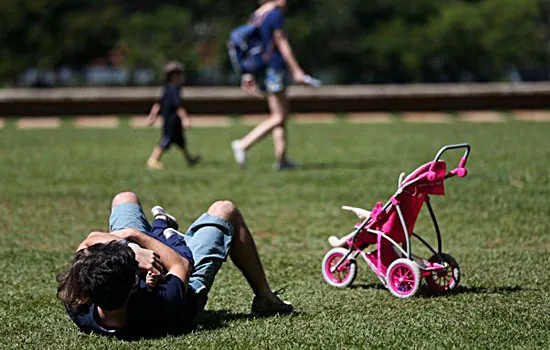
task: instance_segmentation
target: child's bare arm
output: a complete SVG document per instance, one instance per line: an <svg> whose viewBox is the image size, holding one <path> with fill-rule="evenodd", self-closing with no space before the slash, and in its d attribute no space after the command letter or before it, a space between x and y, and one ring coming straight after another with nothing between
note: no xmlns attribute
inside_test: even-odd
<svg viewBox="0 0 550 350"><path fill-rule="evenodd" d="M151 107L147 121L149 126L150 126L154 124L157 118L161 108L160 109L160 105L157 101L157 103L154 103Z"/></svg>
<svg viewBox="0 0 550 350"><path fill-rule="evenodd" d="M182 122L182 125L184 129L189 129L191 126L190 120L188 116L187 112L184 107L179 107L177 111L177 114L180 118Z"/></svg>

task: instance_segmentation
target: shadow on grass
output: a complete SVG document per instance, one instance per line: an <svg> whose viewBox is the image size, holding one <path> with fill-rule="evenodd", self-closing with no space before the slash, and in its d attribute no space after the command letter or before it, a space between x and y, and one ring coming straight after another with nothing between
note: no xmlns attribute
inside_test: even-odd
<svg viewBox="0 0 550 350"><path fill-rule="evenodd" d="M240 320L250 320L266 318L271 316L261 316L245 313L235 313L228 310L205 310L207 311L202 311L196 319L196 323L192 325L182 325L181 328L177 328L167 332L163 331L156 333L137 335L131 335L127 337L123 335L119 338L129 342L147 339L151 340L160 339L170 336L178 337L187 335L191 333L214 330L227 327L232 322ZM290 315L280 316L283 317L287 317L293 315L297 315L302 314L299 312L295 312Z"/></svg>
<svg viewBox="0 0 550 350"><path fill-rule="evenodd" d="M220 328L226 327L230 322L240 320L251 320L259 317L251 314L241 313L234 313L227 310L204 310L198 317L197 321L197 325L194 330L196 331L207 330L212 330Z"/></svg>
<svg viewBox="0 0 550 350"><path fill-rule="evenodd" d="M454 290L450 292L436 292L430 289L425 285L421 287L416 296L421 297L437 297L453 295L464 294L506 295L524 291L527 289L520 286L510 286L488 287L477 286L473 287L460 285ZM368 289L387 290L381 283L370 283L368 284L359 284L350 286L350 289Z"/></svg>
<svg viewBox="0 0 550 350"><path fill-rule="evenodd" d="M300 170L332 170L336 169L351 170L361 170L368 169L373 167L373 162L328 162L326 163L306 163L301 166Z"/></svg>
<svg viewBox="0 0 550 350"><path fill-rule="evenodd" d="M245 320L264 319L276 316L262 316L246 313L235 313L228 310L206 310L201 312L197 319L196 325L193 329L193 331L215 330L216 329L227 327L229 323L240 320ZM300 315L303 313L295 310L292 314L278 316L281 317L287 317Z"/></svg>
<svg viewBox="0 0 550 350"><path fill-rule="evenodd" d="M431 297L437 297L453 295L466 294L498 295L506 295L515 293L520 292L525 290L525 288L518 286L509 286L487 287L477 286L473 287L467 286L463 286L459 285L453 290L449 292L438 292L431 290L425 286L420 290L417 296L430 298Z"/></svg>
<svg viewBox="0 0 550 350"><path fill-rule="evenodd" d="M386 288L380 283L371 283L367 284L359 284L355 285L353 284L348 288L353 289L369 289L386 290Z"/></svg>
<svg viewBox="0 0 550 350"><path fill-rule="evenodd" d="M215 168L217 169L221 167L229 167L235 165L234 162L225 161L213 160L201 160L200 163L195 167L206 168Z"/></svg>

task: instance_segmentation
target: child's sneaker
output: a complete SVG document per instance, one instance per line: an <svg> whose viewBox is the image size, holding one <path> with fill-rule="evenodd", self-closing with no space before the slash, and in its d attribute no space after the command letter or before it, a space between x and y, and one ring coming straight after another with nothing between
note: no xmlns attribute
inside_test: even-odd
<svg viewBox="0 0 550 350"><path fill-rule="evenodd" d="M188 165L191 167L192 167L200 163L201 159L201 156L197 154L197 155L192 156L188 161Z"/></svg>
<svg viewBox="0 0 550 350"><path fill-rule="evenodd" d="M150 158L149 158L147 162L147 168L150 169L159 170L163 170L164 168L164 164L157 160Z"/></svg>
<svg viewBox="0 0 550 350"><path fill-rule="evenodd" d="M154 206L151 210L152 216L153 214L154 219L157 219L158 216L163 216L165 217L169 227L175 230L179 230L179 225L176 218L169 214L160 206Z"/></svg>
<svg viewBox="0 0 550 350"><path fill-rule="evenodd" d="M240 140L236 140L232 142L231 141L231 146L236 163L242 168L246 168L247 158L246 151L241 148L240 144Z"/></svg>
<svg viewBox="0 0 550 350"><path fill-rule="evenodd" d="M185 238L185 236L184 234L180 232L175 229L171 228L168 228L163 231L163 234L166 239L171 239L169 238L175 234L176 234L180 236Z"/></svg>

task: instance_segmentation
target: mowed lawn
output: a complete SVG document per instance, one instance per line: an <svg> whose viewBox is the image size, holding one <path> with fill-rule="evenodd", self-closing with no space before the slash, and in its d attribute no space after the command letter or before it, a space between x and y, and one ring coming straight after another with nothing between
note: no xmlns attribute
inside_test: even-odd
<svg viewBox="0 0 550 350"><path fill-rule="evenodd" d="M304 163L304 170L281 173L272 172L272 140L266 140L250 153L250 169L244 173L233 163L229 142L245 133L248 127L194 129L188 134L191 149L202 153L205 162L193 170L186 167L177 152L171 151L165 159L167 170L158 173L145 170L144 163L159 135L157 130L137 130L124 126L114 130L84 130L65 125L59 130L18 130L10 123L0 133L0 347L53 349L100 348L308 348L548 348L550 321L550 125L509 121L497 124L458 123L419 125L396 121L389 124L355 125L341 122L333 125L291 125L291 157ZM232 199L242 210L255 236L272 287L286 287L284 298L293 302L298 312L293 316L255 319L249 315L252 294L236 268L228 261L218 276L199 330L184 336L127 343L102 337L79 334L56 298L55 274L68 266L76 246L91 230L106 229L111 197L123 189L138 192L147 211L156 203L164 206L187 226L217 199ZM358 277L351 288L340 290L326 284L321 277L321 260L329 248L326 239L329 235L349 233L357 218L340 209L341 205L372 207L377 200L386 201L395 189L400 171L410 172L433 157L441 145L468 141L472 146L468 177L447 182L447 197L432 199L443 232L444 250L453 255L462 267L461 285L453 295L431 296L425 292L409 300L398 300L381 287L366 265L360 260ZM429 217L423 213L415 230L433 240ZM461 154L444 157L454 167Z"/></svg>

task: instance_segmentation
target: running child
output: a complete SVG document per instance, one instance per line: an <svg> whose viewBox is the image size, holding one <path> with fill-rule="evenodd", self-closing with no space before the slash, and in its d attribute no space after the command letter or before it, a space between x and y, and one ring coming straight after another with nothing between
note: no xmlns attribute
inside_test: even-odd
<svg viewBox="0 0 550 350"><path fill-rule="evenodd" d="M148 121L149 126L153 125L157 119L159 112L161 112L164 120L162 132L162 137L159 143L154 149L147 162L148 169L164 169L164 165L161 162L161 158L166 150L173 144L177 145L181 150L188 165L193 166L199 163L200 159L200 155L192 155L186 146L186 142L184 134L184 130L190 128L190 122L186 111L181 105L181 87L184 82L184 65L176 61L172 61L165 65L164 69L164 73L166 85L164 86L161 100L152 106L149 114Z"/></svg>

